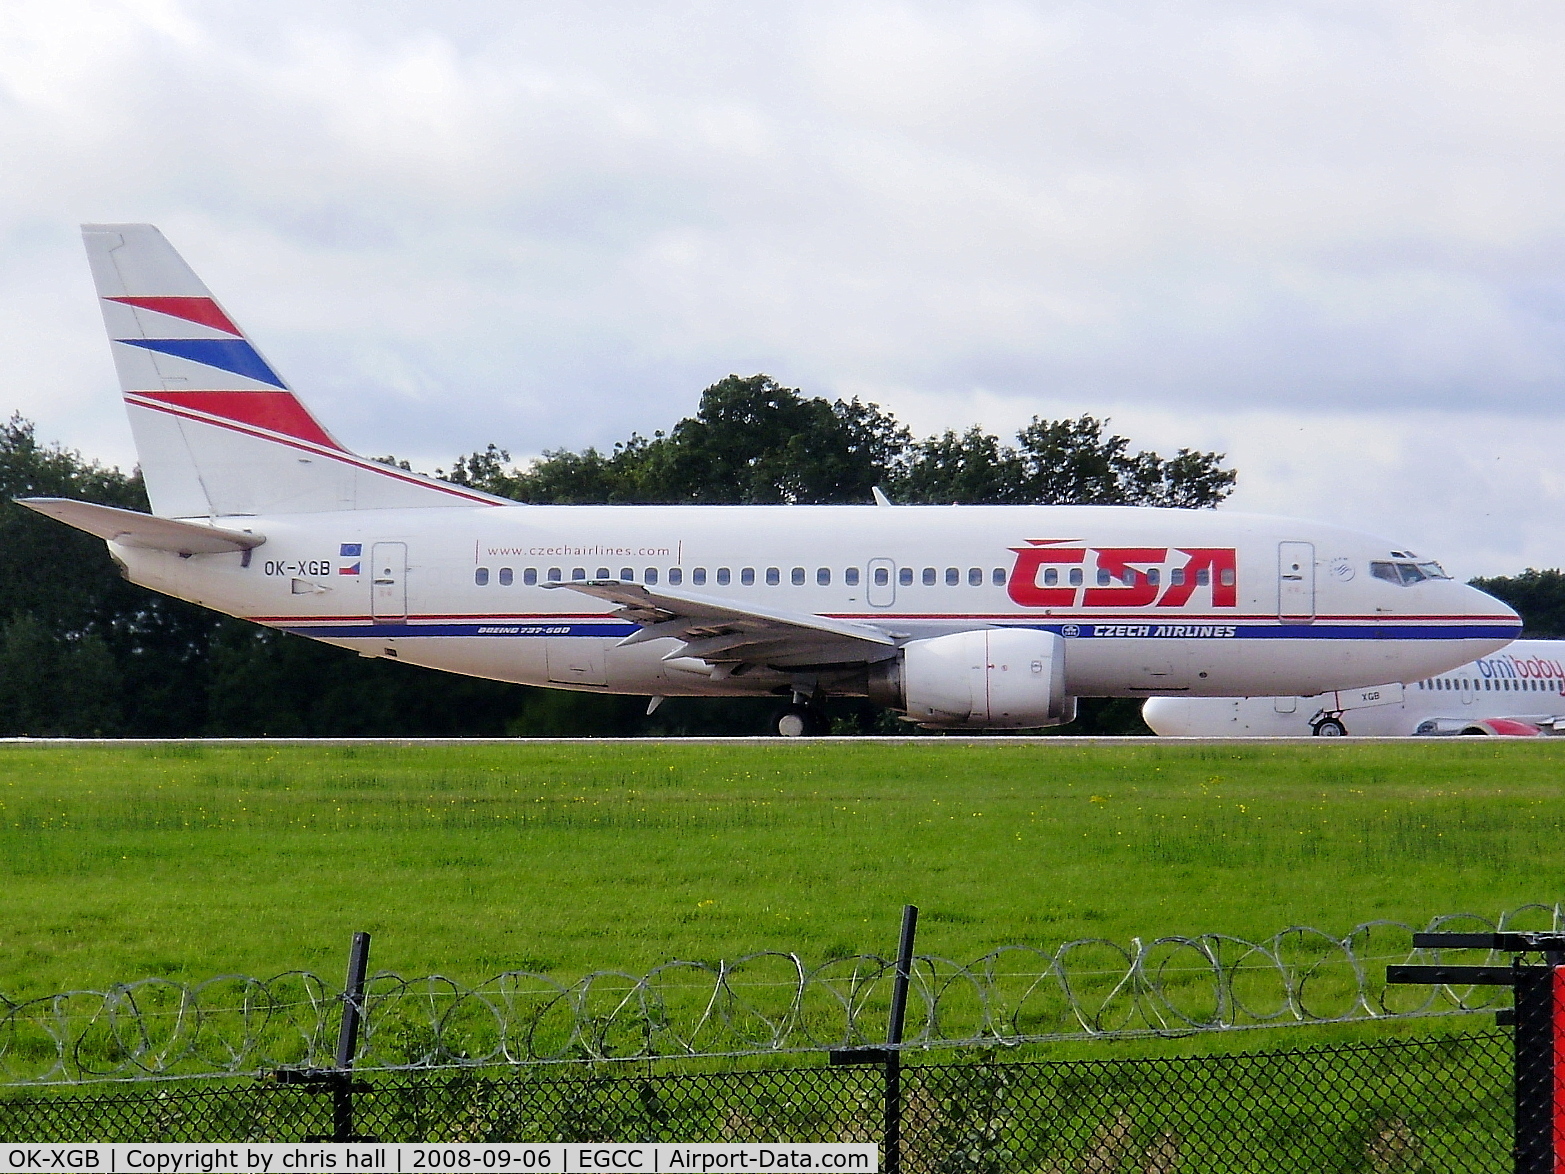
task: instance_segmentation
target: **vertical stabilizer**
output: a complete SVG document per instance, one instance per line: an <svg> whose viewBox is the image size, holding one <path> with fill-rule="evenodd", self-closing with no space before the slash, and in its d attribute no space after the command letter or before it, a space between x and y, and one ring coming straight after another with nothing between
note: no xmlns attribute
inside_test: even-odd
<svg viewBox="0 0 1565 1174"><path fill-rule="evenodd" d="M142 224L83 225L83 235L153 511L166 518L500 503L500 499L363 460L344 449L311 414L155 226Z"/></svg>

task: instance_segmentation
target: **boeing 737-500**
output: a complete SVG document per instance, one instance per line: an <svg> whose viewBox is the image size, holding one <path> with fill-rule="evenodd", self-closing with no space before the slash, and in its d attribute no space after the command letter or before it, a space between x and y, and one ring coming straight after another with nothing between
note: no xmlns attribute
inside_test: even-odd
<svg viewBox="0 0 1565 1174"><path fill-rule="evenodd" d="M1077 696L1210 696L1306 694L1429 677L1503 648L1519 631L1514 611L1446 575L1438 563L1369 534L1327 525L1222 511L1090 506L553 506L520 504L355 456L325 429L154 226L147 224L86 225L83 232L152 510L151 516L74 500L28 499L29 507L101 537L132 582L235 616L377 657L526 685L651 696L757 696L782 700L779 733L810 731L814 700L832 694L866 697L922 726L950 729L1036 728L1070 721ZM1384 564L1411 570L1390 580L1371 569Z"/></svg>

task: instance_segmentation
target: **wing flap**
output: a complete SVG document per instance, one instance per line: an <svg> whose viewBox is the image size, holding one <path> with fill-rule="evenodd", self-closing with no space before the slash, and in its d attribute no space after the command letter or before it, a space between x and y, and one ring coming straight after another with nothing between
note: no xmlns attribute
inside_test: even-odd
<svg viewBox="0 0 1565 1174"><path fill-rule="evenodd" d="M51 498L16 498L18 504L113 543L134 548L159 550L182 555L229 553L251 549L265 543L265 536L203 524L152 516L128 510L69 499Z"/></svg>
<svg viewBox="0 0 1565 1174"><path fill-rule="evenodd" d="M763 663L778 666L861 663L886 658L897 648L896 638L874 626L805 613L745 605L670 588L651 588L615 580L588 580L546 585L567 588L619 605L614 615L643 626L620 642L625 646L669 637L681 643L663 659L696 658L710 664Z"/></svg>

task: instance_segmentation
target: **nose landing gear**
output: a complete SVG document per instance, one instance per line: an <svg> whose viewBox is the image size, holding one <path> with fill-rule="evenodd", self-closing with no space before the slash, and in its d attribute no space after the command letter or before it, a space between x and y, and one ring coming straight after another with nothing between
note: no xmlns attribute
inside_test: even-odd
<svg viewBox="0 0 1565 1174"><path fill-rule="evenodd" d="M1342 737L1347 735L1347 730L1339 715L1333 715L1323 711L1310 721L1313 735L1319 737Z"/></svg>

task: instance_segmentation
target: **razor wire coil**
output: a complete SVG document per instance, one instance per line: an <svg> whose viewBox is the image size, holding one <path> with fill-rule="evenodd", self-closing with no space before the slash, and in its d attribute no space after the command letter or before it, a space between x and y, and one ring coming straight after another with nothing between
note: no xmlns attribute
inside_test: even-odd
<svg viewBox="0 0 1565 1174"><path fill-rule="evenodd" d="M1038 1042L1205 1032L1492 1012L1506 996L1500 987L1387 987L1385 963L1439 959L1439 952L1413 949L1409 924L1375 919L1340 937L1297 925L1260 940L1217 933L1141 940L1075 939L1052 948L1004 945L967 964L925 953L916 957L903 1049L1016 1046ZM810 966L798 954L767 951L716 963L672 961L641 974L601 969L570 982L526 970L506 971L473 986L439 974L412 979L381 971L367 983L357 1071L746 1056L882 1044L894 962L876 955L853 955ZM0 1084L19 1085L251 1075L282 1068L331 1068L344 996L334 983L302 969L266 978L229 974L191 983L158 977L19 1000L0 997ZM1489 919L1466 913L1433 918L1427 930L1470 932L1562 928L1561 906L1534 904Z"/></svg>

